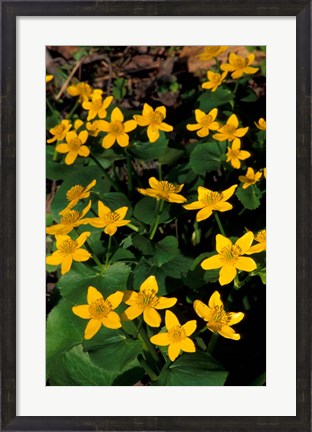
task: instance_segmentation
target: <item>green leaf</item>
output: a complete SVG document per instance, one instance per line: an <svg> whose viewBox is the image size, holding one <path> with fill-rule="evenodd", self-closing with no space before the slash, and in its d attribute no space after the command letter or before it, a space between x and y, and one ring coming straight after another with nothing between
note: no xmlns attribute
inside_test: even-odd
<svg viewBox="0 0 312 432"><path fill-rule="evenodd" d="M88 286L93 286L101 292L105 298L109 295L119 290L125 290L127 287L127 281L132 269L124 263L117 262L100 272L92 269L86 266L80 265L78 270L71 269L71 271L61 277L58 283L58 286L61 291L62 296L75 304L86 304Z"/></svg>
<svg viewBox="0 0 312 432"><path fill-rule="evenodd" d="M126 79L125 79L121 77L114 80L113 84L113 88L112 92L115 99L117 100L121 100L126 94L127 93L126 88Z"/></svg>
<svg viewBox="0 0 312 432"><path fill-rule="evenodd" d="M244 93L242 98L240 98L241 101L246 102L255 102L257 99L258 98L257 95L252 89L247 87Z"/></svg>
<svg viewBox="0 0 312 432"><path fill-rule="evenodd" d="M141 285L149 276L154 275L157 281L159 289L159 295L163 295L167 293L166 288L165 281L166 275L162 269L156 267L151 260L146 260L143 256L135 267L133 271L133 285L134 289L138 291Z"/></svg>
<svg viewBox="0 0 312 432"><path fill-rule="evenodd" d="M259 272L258 273L258 274L260 277L263 284L266 285L266 268L264 268Z"/></svg>
<svg viewBox="0 0 312 432"><path fill-rule="evenodd" d="M190 165L194 173L202 175L216 170L220 169L222 158L224 156L226 148L226 143L224 142L210 141L212 142L202 143L197 145L192 152L190 158Z"/></svg>
<svg viewBox="0 0 312 432"><path fill-rule="evenodd" d="M123 248L118 248L113 254L111 258L110 257L110 262L111 264L116 262L126 260L126 261L130 261L135 260L136 257L135 256L132 252L127 249Z"/></svg>
<svg viewBox="0 0 312 432"><path fill-rule="evenodd" d="M199 109L203 111L207 114L210 110L216 107L223 105L232 101L233 99L233 93L227 89L219 88L214 92L205 92L198 98L199 108Z"/></svg>
<svg viewBox="0 0 312 432"><path fill-rule="evenodd" d="M49 315L47 320L46 337L46 351L47 371L56 357L72 348L74 346L82 343L84 331L87 322L73 314L72 309L72 305L65 300L63 298L52 310Z"/></svg>
<svg viewBox="0 0 312 432"><path fill-rule="evenodd" d="M149 197L145 197L137 203L134 209L133 214L135 218L144 223L148 224L152 223L156 214L156 206L157 200L153 198ZM170 205L165 201L164 205L160 220L160 223L163 223L170 219L170 213L169 215Z"/></svg>
<svg viewBox="0 0 312 432"><path fill-rule="evenodd" d="M112 211L114 211L119 208L124 206L128 207L128 212L126 216L126 218L131 215L132 210L132 206L129 200L126 195L120 192L109 192L104 194L100 197L104 204L108 206Z"/></svg>
<svg viewBox="0 0 312 432"><path fill-rule="evenodd" d="M258 187L256 185L252 185L245 189L243 189L241 185L237 188L236 192L236 196L246 209L250 210L254 210L260 206L260 200L262 196L262 194Z"/></svg>
<svg viewBox="0 0 312 432"><path fill-rule="evenodd" d="M185 150L168 147L161 153L161 154L158 159L159 164L166 165L166 164L170 165L178 161L182 156L185 152L183 151Z"/></svg>
<svg viewBox="0 0 312 432"><path fill-rule="evenodd" d="M178 246L178 242L176 238L172 236L168 236L156 244L155 251L155 264L160 267L161 266L169 260L176 256L180 255L180 252Z"/></svg>
<svg viewBox="0 0 312 432"><path fill-rule="evenodd" d="M145 256L150 256L154 255L155 251L154 247L151 241L145 237L139 234L135 234L137 235L133 235L132 240L133 246L137 249Z"/></svg>
<svg viewBox="0 0 312 432"><path fill-rule="evenodd" d="M209 354L201 352L197 352L193 354L183 354L164 371L162 371L157 381L153 382L153 385L162 386L223 386L228 375L228 372L224 370L222 366L212 357Z"/></svg>
<svg viewBox="0 0 312 432"><path fill-rule="evenodd" d="M162 154L166 152L168 144L168 140L163 133L162 133L157 141L153 143L147 142L136 142L131 146L127 150L130 154L136 158L144 161L158 159Z"/></svg>

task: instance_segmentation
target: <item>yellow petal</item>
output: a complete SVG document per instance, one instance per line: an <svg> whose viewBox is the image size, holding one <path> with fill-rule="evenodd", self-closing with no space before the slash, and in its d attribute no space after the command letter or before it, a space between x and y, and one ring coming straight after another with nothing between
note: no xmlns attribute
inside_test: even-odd
<svg viewBox="0 0 312 432"><path fill-rule="evenodd" d="M197 122L200 123L201 120L206 116L205 112L199 109L196 109L195 112L195 117Z"/></svg>
<svg viewBox="0 0 312 432"><path fill-rule="evenodd" d="M209 308L213 310L214 308L218 307L218 308L222 307L223 309L223 303L221 299L220 293L217 291L215 291L211 296L208 303Z"/></svg>
<svg viewBox="0 0 312 432"><path fill-rule="evenodd" d="M97 128L101 131L104 132L108 132L110 128L110 124L107 121L103 120L97 120L96 123Z"/></svg>
<svg viewBox="0 0 312 432"><path fill-rule="evenodd" d="M105 109L104 105L98 110L97 114L100 119L102 119L106 117L107 113L106 109Z"/></svg>
<svg viewBox="0 0 312 432"><path fill-rule="evenodd" d="M261 242L261 243L251 246L245 253L245 254L250 255L255 253L259 253L264 251L265 249L266 251L266 242Z"/></svg>
<svg viewBox="0 0 312 432"><path fill-rule="evenodd" d="M73 228L73 224L69 225L57 224L54 225L46 228L46 233L52 235L56 235L62 234L60 235L65 235L71 232Z"/></svg>
<svg viewBox="0 0 312 432"><path fill-rule="evenodd" d="M166 346L170 344L170 343L167 331L166 333L165 333L160 333L151 337L150 340L153 344L161 346Z"/></svg>
<svg viewBox="0 0 312 432"><path fill-rule="evenodd" d="M88 157L90 153L90 149L86 146L85 147L84 145L80 147L78 151L78 155L82 157Z"/></svg>
<svg viewBox="0 0 312 432"><path fill-rule="evenodd" d="M212 211L211 206L206 206L199 211L196 216L196 221L199 222L206 219L210 216L212 215Z"/></svg>
<svg viewBox="0 0 312 432"><path fill-rule="evenodd" d="M211 270L221 268L223 264L223 262L220 256L221 255L215 255L203 260L201 263L201 267L205 270Z"/></svg>
<svg viewBox="0 0 312 432"><path fill-rule="evenodd" d="M236 128L237 128L239 124L237 116L234 114L232 114L227 121L227 125L230 125Z"/></svg>
<svg viewBox="0 0 312 432"><path fill-rule="evenodd" d="M159 327L161 323L161 317L157 311L154 308L150 307L146 307L143 312L143 318L144 320L149 326L154 327Z"/></svg>
<svg viewBox="0 0 312 432"><path fill-rule="evenodd" d="M143 126L143 127L148 125L149 123L148 119L142 116L138 115L134 115L133 117L136 122L139 126Z"/></svg>
<svg viewBox="0 0 312 432"><path fill-rule="evenodd" d="M143 293L143 291L146 295L153 294L157 294L158 292L158 285L155 276L151 275L141 284L140 288L140 292Z"/></svg>
<svg viewBox="0 0 312 432"><path fill-rule="evenodd" d="M65 160L65 164L70 165L74 163L78 155L78 152L74 151L69 151L69 153L67 153Z"/></svg>
<svg viewBox="0 0 312 432"><path fill-rule="evenodd" d="M183 325L182 326L183 330L184 329L186 336L189 336L195 332L197 325L197 324L196 320L193 320L189 321Z"/></svg>
<svg viewBox="0 0 312 432"><path fill-rule="evenodd" d="M211 318L211 309L205 304L201 301L199 300L195 300L193 304L194 309L195 311L198 316L206 321L209 321Z"/></svg>
<svg viewBox="0 0 312 432"><path fill-rule="evenodd" d="M177 298L172 298L160 297L159 296L157 305L154 307L159 310L160 309L165 309L170 308L176 304L177 300Z"/></svg>
<svg viewBox="0 0 312 432"><path fill-rule="evenodd" d="M55 236L56 240L56 245L57 249L59 249L61 244L66 240L70 240L71 239L70 236L66 235L57 235Z"/></svg>
<svg viewBox="0 0 312 432"><path fill-rule="evenodd" d="M101 219L105 218L105 216L106 214L111 212L110 208L104 205L105 204L101 201L98 201L98 214Z"/></svg>
<svg viewBox="0 0 312 432"><path fill-rule="evenodd" d="M183 205L184 208L188 210L198 210L204 207L204 204L200 201L196 201L194 202L189 204Z"/></svg>
<svg viewBox="0 0 312 432"><path fill-rule="evenodd" d="M88 136L88 132L85 130L83 131L81 131L78 136L78 137L80 140L82 144L86 144L85 143L87 140Z"/></svg>
<svg viewBox="0 0 312 432"><path fill-rule="evenodd" d="M128 210L128 208L129 207L125 206L120 208L116 210L115 209L115 213L117 213L119 215L120 219L124 219L125 216Z"/></svg>
<svg viewBox="0 0 312 432"><path fill-rule="evenodd" d="M177 318L174 313L168 310L166 310L165 319L166 328L169 330L174 327L179 326L180 324Z"/></svg>
<svg viewBox="0 0 312 432"><path fill-rule="evenodd" d="M81 234L76 240L77 246L80 248L85 242L90 235L92 233L88 232L85 232Z"/></svg>
<svg viewBox="0 0 312 432"><path fill-rule="evenodd" d="M243 73L242 69L241 69L234 71L231 75L231 76L233 79L237 79L241 77L243 74Z"/></svg>
<svg viewBox="0 0 312 432"><path fill-rule="evenodd" d="M161 114L163 117L164 119L166 116L166 107L164 106L159 106L161 107L157 107L155 110L155 112L157 112L161 113Z"/></svg>
<svg viewBox="0 0 312 432"><path fill-rule="evenodd" d="M101 321L104 326L111 329L117 329L122 327L122 326L119 315L117 313L113 312L108 312L110 313L106 316L108 317L103 317Z"/></svg>
<svg viewBox="0 0 312 432"><path fill-rule="evenodd" d="M234 193L238 185L235 185L231 186L231 187L227 189L222 192L223 197L222 199L223 201L227 201Z"/></svg>
<svg viewBox="0 0 312 432"><path fill-rule="evenodd" d="M240 322L244 317L244 313L240 312L234 313L236 312L229 312L231 313L227 313L228 323L229 326L231 326Z"/></svg>
<svg viewBox="0 0 312 432"><path fill-rule="evenodd" d="M90 320L88 323L84 333L84 338L87 339L87 340L92 338L100 329L101 325L101 320L91 319Z"/></svg>
<svg viewBox="0 0 312 432"><path fill-rule="evenodd" d="M112 112L111 115L111 121L114 122L116 121L123 122L124 118L124 117L121 111L118 107L115 107Z"/></svg>
<svg viewBox="0 0 312 432"><path fill-rule="evenodd" d="M254 234L250 231L249 231L236 241L235 245L239 247L241 250L240 255L244 255L245 253L250 247L254 239Z"/></svg>
<svg viewBox="0 0 312 432"><path fill-rule="evenodd" d="M208 127L205 127L197 131L197 135L202 138L203 137L205 137L209 135L209 131Z"/></svg>
<svg viewBox="0 0 312 432"><path fill-rule="evenodd" d="M154 126L148 126L147 131L148 138L151 143L155 142L159 137L160 136L158 128Z"/></svg>
<svg viewBox="0 0 312 432"><path fill-rule="evenodd" d="M179 355L181 350L180 347L180 343L178 342L174 342L169 345L168 351L168 355L171 361L174 361Z"/></svg>
<svg viewBox="0 0 312 432"><path fill-rule="evenodd" d="M104 99L103 103L103 107L105 108L109 108L108 107L111 103L113 99L113 96L108 96Z"/></svg>
<svg viewBox="0 0 312 432"><path fill-rule="evenodd" d="M128 305L133 305L137 303L139 298L138 293L134 291L127 290L122 293L124 293L123 298L123 302Z"/></svg>
<svg viewBox="0 0 312 432"><path fill-rule="evenodd" d="M169 193L168 200L169 202L174 203L179 203L181 204L187 201L187 198L186 198L181 195L174 193Z"/></svg>
<svg viewBox="0 0 312 432"><path fill-rule="evenodd" d="M92 256L87 250L83 249L76 249L72 255L74 261L81 262L87 261Z"/></svg>
<svg viewBox="0 0 312 432"><path fill-rule="evenodd" d="M127 147L129 144L129 136L125 133L123 133L117 136L117 143L122 147Z"/></svg>
<svg viewBox="0 0 312 432"><path fill-rule="evenodd" d="M106 149L110 148L115 142L115 136L111 134L109 134L105 136L102 141L102 147L104 147Z"/></svg>
<svg viewBox="0 0 312 432"><path fill-rule="evenodd" d="M56 146L55 150L60 153L67 153L69 152L69 148L68 144L65 143L61 143Z"/></svg>
<svg viewBox="0 0 312 432"><path fill-rule="evenodd" d="M104 228L106 226L106 222L104 222L104 220L100 218L87 218L88 224L89 224L94 227L99 228Z"/></svg>
<svg viewBox="0 0 312 432"><path fill-rule="evenodd" d="M256 73L259 69L260 68L249 67L245 67L243 70L244 73L247 74L252 74Z"/></svg>
<svg viewBox="0 0 312 432"><path fill-rule="evenodd" d="M256 263L255 262L252 258L246 257L239 257L235 265L238 270L240 270L250 272L256 269L257 267Z"/></svg>
<svg viewBox="0 0 312 432"><path fill-rule="evenodd" d="M239 150L241 145L241 142L239 138L235 138L232 143L232 150Z"/></svg>
<svg viewBox="0 0 312 432"><path fill-rule="evenodd" d="M140 315L141 315L143 311L144 310L136 305L132 305L124 311L124 314L128 320L132 320L136 318Z"/></svg>
<svg viewBox="0 0 312 432"><path fill-rule="evenodd" d="M113 294L107 297L107 301L111 304L112 310L116 309L119 306L123 299L123 292L119 291L118 291Z"/></svg>
<svg viewBox="0 0 312 432"><path fill-rule="evenodd" d="M194 343L190 338L184 338L180 343L180 347L182 351L187 352L195 352L196 350Z"/></svg>
<svg viewBox="0 0 312 432"><path fill-rule="evenodd" d="M149 181L149 184L152 189L159 189L160 187L160 183L155 177L151 177L148 181Z"/></svg>
<svg viewBox="0 0 312 432"><path fill-rule="evenodd" d="M146 103L144 103L143 110L143 116L145 116L150 113L154 112L153 108L148 104Z"/></svg>
<svg viewBox="0 0 312 432"><path fill-rule="evenodd" d="M112 236L116 233L117 229L117 227L113 222L112 224L108 224L104 229L104 232L109 235Z"/></svg>
<svg viewBox="0 0 312 432"><path fill-rule="evenodd" d="M172 126L167 124L167 123L162 122L159 126L158 124L158 129L165 132L169 132L173 131L173 127Z"/></svg>
<svg viewBox="0 0 312 432"><path fill-rule="evenodd" d="M87 301L89 305L99 300L103 299L103 296L100 291L98 291L95 287L91 286L89 286L88 289L87 297Z"/></svg>
<svg viewBox="0 0 312 432"><path fill-rule="evenodd" d="M51 256L47 256L46 259L46 264L51 265L57 265L61 264L63 257L59 251L57 249Z"/></svg>
<svg viewBox="0 0 312 432"><path fill-rule="evenodd" d="M127 132L133 131L137 126L137 122L134 120L129 120L124 123L124 131Z"/></svg>
<svg viewBox="0 0 312 432"><path fill-rule="evenodd" d="M216 133L218 134L214 134L213 137L216 140L222 142L222 141L226 141L228 138L228 134L220 133Z"/></svg>
<svg viewBox="0 0 312 432"><path fill-rule="evenodd" d="M63 275L69 271L71 267L72 263L72 256L70 255L68 255L64 257L61 264L61 274Z"/></svg>
<svg viewBox="0 0 312 432"><path fill-rule="evenodd" d="M201 128L201 125L197 124L187 124L186 126L187 130L191 131L195 131Z"/></svg>
<svg viewBox="0 0 312 432"><path fill-rule="evenodd" d="M224 265L221 269L219 275L219 282L222 286L227 284L233 281L237 273L236 269L234 266L230 265Z"/></svg>
<svg viewBox="0 0 312 432"><path fill-rule="evenodd" d="M232 245L232 244L231 240L220 234L217 234L216 239L216 249L218 253L221 253L224 248L231 247Z"/></svg>
<svg viewBox="0 0 312 432"><path fill-rule="evenodd" d="M73 140L77 139L77 135L76 132L72 131L68 132L66 135L66 139L67 143L68 143Z"/></svg>
<svg viewBox="0 0 312 432"><path fill-rule="evenodd" d="M241 151L240 151L239 155L239 159L244 160L250 157L252 155L248 152L243 150Z"/></svg>
<svg viewBox="0 0 312 432"><path fill-rule="evenodd" d="M250 127L247 127L238 129L234 132L234 136L241 138L242 137L248 132L249 128Z"/></svg>
<svg viewBox="0 0 312 432"><path fill-rule="evenodd" d="M90 319L91 317L91 315L89 311L89 305L78 305L80 306L76 306L72 307L72 311L73 313L81 318L86 319Z"/></svg>
<svg viewBox="0 0 312 432"><path fill-rule="evenodd" d="M240 339L240 335L236 333L235 332L231 327L227 326L223 326L219 332L220 335L224 337L229 339L238 340Z"/></svg>
<svg viewBox="0 0 312 432"><path fill-rule="evenodd" d="M232 209L233 207L230 203L226 202L221 202L219 203L214 205L214 210L222 212L228 211Z"/></svg>

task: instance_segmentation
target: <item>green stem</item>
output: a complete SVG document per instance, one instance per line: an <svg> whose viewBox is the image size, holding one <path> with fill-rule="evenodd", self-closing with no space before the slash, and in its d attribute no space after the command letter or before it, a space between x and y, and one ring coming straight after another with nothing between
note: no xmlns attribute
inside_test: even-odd
<svg viewBox="0 0 312 432"><path fill-rule="evenodd" d="M128 193L130 197L131 197L133 193L133 185L132 168L131 159L127 151L125 151L127 167L128 183L127 181Z"/></svg>
<svg viewBox="0 0 312 432"><path fill-rule="evenodd" d="M92 258L97 265L100 269L101 270L103 270L104 267L102 263L101 263L92 249L92 247L90 245L87 240L86 240L84 244L89 253L92 255ZM79 237L80 233L79 231L76 227L75 230Z"/></svg>
<svg viewBox="0 0 312 432"><path fill-rule="evenodd" d="M138 334L139 340L140 338L146 348L150 353L152 357L158 365L160 362L160 360L155 348L153 344L151 343L149 338L146 332L142 326L139 330Z"/></svg>
<svg viewBox="0 0 312 432"><path fill-rule="evenodd" d="M106 170L94 155L90 154L90 157L96 164L100 169L104 175L105 178L109 181L112 186L116 191L120 192L120 188L119 187L109 175L106 171Z"/></svg>
<svg viewBox="0 0 312 432"><path fill-rule="evenodd" d="M60 120L57 110L54 109L50 102L48 98L46 98L46 103L50 110L53 116L57 122L57 124L58 124Z"/></svg>
<svg viewBox="0 0 312 432"><path fill-rule="evenodd" d="M107 268L109 264L110 250L111 248L112 236L109 236L107 249L106 254L105 267Z"/></svg>
<svg viewBox="0 0 312 432"><path fill-rule="evenodd" d="M219 334L217 333L213 333L210 340L207 348L207 352L211 355L214 350L219 337Z"/></svg>
<svg viewBox="0 0 312 432"><path fill-rule="evenodd" d="M69 111L68 117L71 118L73 114L79 105L79 99L78 99L70 112Z"/></svg>
<svg viewBox="0 0 312 432"><path fill-rule="evenodd" d="M156 216L153 228L149 238L151 240L153 239L158 227L160 220L160 219L164 205L164 200L161 199L160 202L160 204L158 208L157 216Z"/></svg>
<svg viewBox="0 0 312 432"><path fill-rule="evenodd" d="M158 377L150 367L147 362L143 357L144 356L140 355L138 356L138 360L141 365L152 381L158 380L157 379Z"/></svg>
<svg viewBox="0 0 312 432"><path fill-rule="evenodd" d="M217 58L218 57L214 57L216 64L217 69L219 73L221 73L220 62Z"/></svg>
<svg viewBox="0 0 312 432"><path fill-rule="evenodd" d="M214 212L214 215L220 231L223 236L226 236L220 219L218 214L216 213L218 212Z"/></svg>
<svg viewBox="0 0 312 432"><path fill-rule="evenodd" d="M233 93L235 95L237 91L239 84L239 80L237 80L235 84L234 90Z"/></svg>
<svg viewBox="0 0 312 432"><path fill-rule="evenodd" d="M126 226L133 230L133 231L138 232L139 232L139 228L131 223L128 223Z"/></svg>

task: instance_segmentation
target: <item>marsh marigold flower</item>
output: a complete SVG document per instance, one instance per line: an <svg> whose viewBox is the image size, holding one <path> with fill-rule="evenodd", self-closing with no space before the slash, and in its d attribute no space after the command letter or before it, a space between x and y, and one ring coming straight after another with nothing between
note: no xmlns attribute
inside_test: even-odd
<svg viewBox="0 0 312 432"><path fill-rule="evenodd" d="M51 82L54 78L54 76L50 74L51 75L46 75L46 83L47 83Z"/></svg>
<svg viewBox="0 0 312 432"><path fill-rule="evenodd" d="M87 220L90 225L97 228L104 228L104 232L110 236L114 235L119 227L124 226L131 222L130 220L125 220L124 218L129 208L125 206L113 211L111 210L100 201L98 201L98 217L92 218L88 218Z"/></svg>
<svg viewBox="0 0 312 432"><path fill-rule="evenodd" d="M252 155L248 152L240 149L241 145L240 139L237 138L233 140L232 145L231 147L227 147L228 150L226 154L227 158L226 162L230 162L233 168L238 169L241 167L241 160L245 160L251 156Z"/></svg>
<svg viewBox="0 0 312 432"><path fill-rule="evenodd" d="M232 141L236 138L240 138L244 136L247 132L249 128L249 127L242 128L238 128L239 124L237 116L234 114L232 114L227 121L227 123L223 126L219 128L218 133L214 134L212 137L218 141L225 141L227 140L231 142Z"/></svg>
<svg viewBox="0 0 312 432"><path fill-rule="evenodd" d="M84 232L74 241L70 236L66 235L56 235L56 244L57 250L50 256L46 256L46 263L50 265L61 265L61 273L62 275L68 272L70 269L73 261L82 262L86 261L92 256L89 252L81 247L85 242L91 233L89 232Z"/></svg>
<svg viewBox="0 0 312 432"><path fill-rule="evenodd" d="M206 61L210 60L216 57L220 54L228 49L228 46L205 46L203 52L197 55L197 57L199 60Z"/></svg>
<svg viewBox="0 0 312 432"><path fill-rule="evenodd" d="M233 244L231 240L220 234L216 235L216 251L219 253L210 257L202 261L201 266L204 270L221 269L219 275L219 283L224 286L234 280L238 270L249 272L255 270L257 266L254 260L248 257L243 256L249 249L252 243L254 236L252 232L248 232L240 238Z"/></svg>
<svg viewBox="0 0 312 432"><path fill-rule="evenodd" d="M67 87L67 92L70 96L74 97L79 96L79 100L81 103L85 101L88 101L92 94L93 90L91 86L88 83L84 82L80 82L76 84L73 84Z"/></svg>
<svg viewBox="0 0 312 432"><path fill-rule="evenodd" d="M208 71L207 74L208 81L203 83L202 86L202 88L210 90L210 88L212 92L215 92L217 89L222 83L226 77L227 76L227 72L224 72L221 74L210 71Z"/></svg>
<svg viewBox="0 0 312 432"><path fill-rule="evenodd" d="M66 134L66 143L61 143L56 146L56 151L60 153L67 153L65 160L65 164L69 165L73 164L78 156L84 157L88 157L90 153L90 149L84 145L88 138L88 132L84 130L77 135L77 133L72 131Z"/></svg>
<svg viewBox="0 0 312 432"><path fill-rule="evenodd" d="M64 139L69 130L70 130L72 126L69 120L62 120L61 123L50 129L49 132L54 136L46 141L49 143L51 143L55 141L60 141Z"/></svg>
<svg viewBox="0 0 312 432"><path fill-rule="evenodd" d="M196 221L199 222L206 219L211 216L213 211L217 211L224 212L232 209L233 207L230 203L226 202L234 193L238 185L234 185L222 192L215 192L201 186L198 187L198 201L188 204L184 205L183 207L188 210L200 210L196 216Z"/></svg>
<svg viewBox="0 0 312 432"><path fill-rule="evenodd" d="M165 324L168 332L160 333L151 337L150 340L153 344L160 346L168 346L168 355L171 361L173 361L180 355L181 351L187 352L191 353L196 351L196 349L193 341L188 337L195 332L197 325L196 320L189 321L183 325L181 325L175 314L168 310L167 309L165 316Z"/></svg>
<svg viewBox="0 0 312 432"><path fill-rule="evenodd" d="M110 148L116 141L121 147L125 147L129 145L129 136L127 133L133 130L137 127L137 123L133 120L129 120L124 123L124 117L120 109L117 107L112 111L111 118L111 122L102 121L100 125L101 131L107 132L107 134L104 138L102 142L102 146L106 149Z"/></svg>
<svg viewBox="0 0 312 432"><path fill-rule="evenodd" d="M152 197L158 199L162 199L169 202L174 203L182 203L188 200L178 193L183 189L184 184L180 185L175 185L166 181L159 181L154 177L150 177L149 182L151 188L144 189L140 188L137 188L138 192L144 195Z"/></svg>
<svg viewBox="0 0 312 432"><path fill-rule="evenodd" d="M253 168L249 167L248 166L247 172L245 176L239 176L239 180L242 182L243 182L242 188L245 189L259 181L260 177L261 179L262 174L260 171L256 173L254 172Z"/></svg>
<svg viewBox="0 0 312 432"><path fill-rule="evenodd" d="M257 121L259 122L254 122L257 128L263 131L267 130L266 129L266 122L264 118L261 118Z"/></svg>
<svg viewBox="0 0 312 432"><path fill-rule="evenodd" d="M197 123L198 124L189 124L186 126L189 131L198 131L196 132L199 137L205 137L209 135L209 131L212 130L214 131L219 129L220 126L218 122L215 122L218 112L217 108L213 108L208 114L206 114L202 111L200 109L196 109L195 112L195 116Z"/></svg>
<svg viewBox="0 0 312 432"><path fill-rule="evenodd" d="M199 300L195 300L193 306L196 313L200 317L207 322L207 328L212 332L218 333L222 336L229 339L238 340L240 339L240 335L233 330L231 326L240 322L244 317L244 313L240 312L227 312L224 310L224 306L218 291L215 291L209 299L208 306Z"/></svg>
<svg viewBox="0 0 312 432"><path fill-rule="evenodd" d="M119 291L116 292L105 299L101 293L93 286L88 286L87 300L88 304L73 306L72 309L73 313L83 319L90 319L85 329L84 338L88 340L92 338L100 329L102 325L107 328L112 329L117 329L122 327L119 315L114 311L121 303L123 296L123 292Z"/></svg>
<svg viewBox="0 0 312 432"><path fill-rule="evenodd" d="M94 120L96 121L86 123L86 127L90 136L97 137L100 132L103 131L103 124L104 120Z"/></svg>
<svg viewBox="0 0 312 432"><path fill-rule="evenodd" d="M256 244L251 246L246 253L247 255L251 255L251 254L263 252L265 249L266 251L266 230L261 230L255 235L254 239L257 243Z"/></svg>
<svg viewBox="0 0 312 432"><path fill-rule="evenodd" d="M265 180L266 178L266 168L263 168L263 173Z"/></svg>
<svg viewBox="0 0 312 432"><path fill-rule="evenodd" d="M80 185L75 185L70 188L66 193L66 197L69 202L68 206L62 211L69 210L75 206L76 206L79 201L83 199L89 198L90 194L91 194L91 190L96 184L96 180L94 179L90 184L85 187L79 184Z"/></svg>
<svg viewBox="0 0 312 432"><path fill-rule="evenodd" d="M233 79L237 79L243 76L243 74L253 74L257 72L260 68L249 67L255 61L255 55L251 53L245 58L241 57L234 53L230 53L229 58L229 63L225 63L220 66L222 71L231 72L231 76Z"/></svg>
<svg viewBox="0 0 312 432"><path fill-rule="evenodd" d="M127 320L132 320L143 314L144 321L151 327L159 327L161 323L161 317L157 310L166 309L176 305L177 299L175 298L157 297L158 289L158 285L155 276L152 275L143 282L138 293L134 291L125 291L123 300L125 304L130 306L123 312Z"/></svg>
<svg viewBox="0 0 312 432"><path fill-rule="evenodd" d="M60 234L65 235L71 232L74 228L84 224L88 224L88 219L83 219L86 214L87 214L91 207L91 199L88 204L81 213L77 210L65 209L60 213L61 217L60 218L60 223L46 228L46 233L52 235Z"/></svg>
<svg viewBox="0 0 312 432"><path fill-rule="evenodd" d="M166 116L166 108L163 106L158 107L154 110L151 106L146 103L144 103L142 115L133 115L134 119L139 126L147 126L147 132L148 138L151 143L155 142L160 136L159 130L166 132L169 132L173 130L173 127L163 122Z"/></svg>
<svg viewBox="0 0 312 432"><path fill-rule="evenodd" d="M92 96L92 100L90 101L84 101L82 105L84 109L88 111L88 114L87 121L89 121L93 119L97 116L101 119L105 118L107 114L107 109L111 103L114 97L110 96L106 97L103 101L101 95L95 92Z"/></svg>

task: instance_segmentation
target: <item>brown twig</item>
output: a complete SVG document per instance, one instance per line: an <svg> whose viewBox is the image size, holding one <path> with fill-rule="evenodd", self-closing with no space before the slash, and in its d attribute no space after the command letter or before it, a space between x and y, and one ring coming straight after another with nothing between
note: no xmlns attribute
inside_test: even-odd
<svg viewBox="0 0 312 432"><path fill-rule="evenodd" d="M59 92L55 97L55 100L58 101L64 92L72 78L83 61L83 59L80 59L76 64L67 79L64 83Z"/></svg>

